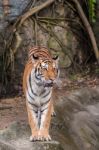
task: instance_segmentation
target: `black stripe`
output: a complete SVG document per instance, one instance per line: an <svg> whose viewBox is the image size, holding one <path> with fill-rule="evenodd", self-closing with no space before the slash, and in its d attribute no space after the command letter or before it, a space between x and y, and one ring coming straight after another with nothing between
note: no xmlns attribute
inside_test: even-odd
<svg viewBox="0 0 99 150"><path fill-rule="evenodd" d="M39 83L35 81L34 81L37 85L38 86L42 86L44 84L40 83Z"/></svg>
<svg viewBox="0 0 99 150"><path fill-rule="evenodd" d="M49 96L47 95L51 92L49 91L41 98L46 98L44 97Z"/></svg>
<svg viewBox="0 0 99 150"><path fill-rule="evenodd" d="M42 80L40 79L36 76L36 73L35 76L36 80L34 81L37 85L38 86L42 86L42 82L39 82L38 84L37 80L40 81Z"/></svg>
<svg viewBox="0 0 99 150"><path fill-rule="evenodd" d="M35 100L30 94L28 90L28 95L29 95L31 99Z"/></svg>
<svg viewBox="0 0 99 150"><path fill-rule="evenodd" d="M33 106L38 107L38 106L33 103L32 104L29 100L28 102L29 104Z"/></svg>
<svg viewBox="0 0 99 150"><path fill-rule="evenodd" d="M42 106L47 104L50 100L51 99L48 100L42 104L40 105Z"/></svg>
<svg viewBox="0 0 99 150"><path fill-rule="evenodd" d="M36 67L35 72L35 77L37 80L41 80L41 79L37 77L37 72L39 75L39 68L37 69Z"/></svg>
<svg viewBox="0 0 99 150"><path fill-rule="evenodd" d="M38 95L33 91L31 83L31 73L29 76L29 80L31 91L36 97Z"/></svg>
<svg viewBox="0 0 99 150"><path fill-rule="evenodd" d="M40 128L41 120L41 110L42 109L38 110L38 125Z"/></svg>
<svg viewBox="0 0 99 150"><path fill-rule="evenodd" d="M53 62L49 59L50 60L46 59L42 62L46 63L50 63Z"/></svg>
<svg viewBox="0 0 99 150"><path fill-rule="evenodd" d="M44 94L46 92L45 88L40 94L40 96Z"/></svg>
<svg viewBox="0 0 99 150"><path fill-rule="evenodd" d="M36 67L35 72L35 79L36 77L35 83L39 86L42 86L42 82L40 82L41 80L37 75L38 70L37 69ZM39 81L39 83L37 82L36 81ZM39 69L39 68L38 67L38 69ZM39 74L39 76L40 76L40 75Z"/></svg>
<svg viewBox="0 0 99 150"><path fill-rule="evenodd" d="M39 80L41 79L37 77L35 72L35 77L38 81Z"/></svg>
<svg viewBox="0 0 99 150"><path fill-rule="evenodd" d="M47 106L45 109L41 110L41 114L42 113L47 109L49 108Z"/></svg>

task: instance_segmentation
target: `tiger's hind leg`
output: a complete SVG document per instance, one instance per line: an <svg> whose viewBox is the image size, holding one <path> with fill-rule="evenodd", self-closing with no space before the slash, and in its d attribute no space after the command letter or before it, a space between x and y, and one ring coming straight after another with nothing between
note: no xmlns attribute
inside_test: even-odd
<svg viewBox="0 0 99 150"><path fill-rule="evenodd" d="M42 140L42 141L46 140L47 141L51 140L51 138L49 134L49 128L51 119L52 107L52 101L50 101L48 105L48 108L43 111L41 115L41 119L40 128L38 134L38 140Z"/></svg>
<svg viewBox="0 0 99 150"><path fill-rule="evenodd" d="M32 135L30 137L30 141L34 141L38 140L38 129L36 117L32 109L31 110L31 106L30 108L28 104L26 104L27 108L28 116L29 124L31 129Z"/></svg>

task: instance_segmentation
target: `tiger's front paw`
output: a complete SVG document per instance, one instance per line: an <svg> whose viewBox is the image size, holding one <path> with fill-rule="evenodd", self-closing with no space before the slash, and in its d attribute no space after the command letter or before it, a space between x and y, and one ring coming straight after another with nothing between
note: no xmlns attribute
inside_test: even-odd
<svg viewBox="0 0 99 150"><path fill-rule="evenodd" d="M39 131L38 136L38 140L41 141L50 141L51 139L50 135L48 134L49 133L44 130L40 130L42 131Z"/></svg>
<svg viewBox="0 0 99 150"><path fill-rule="evenodd" d="M36 131L35 133L34 131L30 137L30 141L33 142L38 140L38 132Z"/></svg>

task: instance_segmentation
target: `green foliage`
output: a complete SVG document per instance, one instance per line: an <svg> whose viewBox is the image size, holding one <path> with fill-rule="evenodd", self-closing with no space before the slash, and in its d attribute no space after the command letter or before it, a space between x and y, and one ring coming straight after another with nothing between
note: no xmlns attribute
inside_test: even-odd
<svg viewBox="0 0 99 150"><path fill-rule="evenodd" d="M96 7L95 9L96 4L96 0L89 0L89 17L91 22L95 23L96 21L96 15L95 11Z"/></svg>

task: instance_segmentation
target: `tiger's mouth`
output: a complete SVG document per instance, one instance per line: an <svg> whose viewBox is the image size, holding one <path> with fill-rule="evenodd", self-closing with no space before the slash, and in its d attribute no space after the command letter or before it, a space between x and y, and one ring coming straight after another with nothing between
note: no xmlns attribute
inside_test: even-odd
<svg viewBox="0 0 99 150"><path fill-rule="evenodd" d="M53 86L53 82L51 83L45 83L45 85L43 86L48 87L52 87Z"/></svg>

